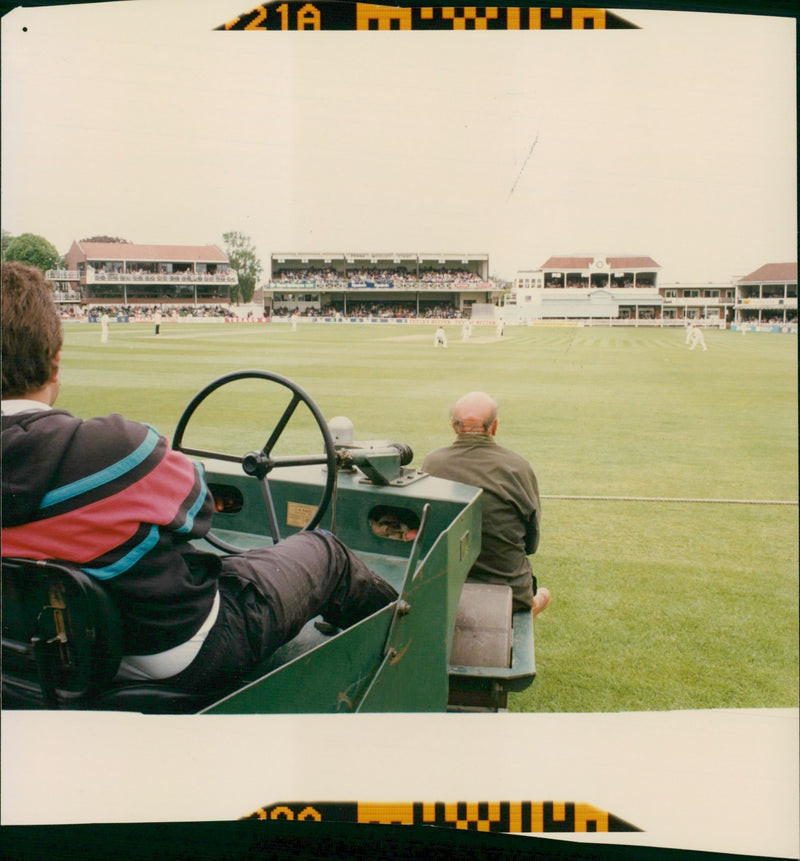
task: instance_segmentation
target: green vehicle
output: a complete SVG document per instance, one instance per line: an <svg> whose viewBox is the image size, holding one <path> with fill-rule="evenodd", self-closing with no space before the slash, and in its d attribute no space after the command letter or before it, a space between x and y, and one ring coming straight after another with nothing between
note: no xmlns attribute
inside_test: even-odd
<svg viewBox="0 0 800 861"><path fill-rule="evenodd" d="M100 585L74 566L54 561L3 559L3 708L122 709L151 713L253 714L266 713L441 712L448 710L498 710L506 708L508 693L529 687L535 676L532 614L512 613L510 588L464 583L480 548L481 490L430 476L408 466L414 456L406 444L383 441L355 442L347 419L326 420L312 399L292 381L271 372L253 370L230 373L208 384L186 407L175 430L172 446L203 462L216 506L212 530L198 545L223 553L266 545L302 529L324 528L333 532L398 590L399 599L352 627L341 631L316 618L261 665L237 689L204 697L179 693L158 682L112 683L120 657L117 612ZM193 427L210 419L214 432L204 438L225 439L224 399L243 386L258 415L272 416L262 427L263 448L237 454L235 444L196 445ZM295 425L307 449L309 425L317 439L312 454L276 454L292 448Z"/></svg>

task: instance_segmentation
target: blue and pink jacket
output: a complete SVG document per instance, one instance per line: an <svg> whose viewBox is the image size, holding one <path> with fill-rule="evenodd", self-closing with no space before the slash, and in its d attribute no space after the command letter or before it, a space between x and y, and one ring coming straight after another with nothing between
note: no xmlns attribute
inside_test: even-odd
<svg viewBox="0 0 800 861"><path fill-rule="evenodd" d="M126 654L154 654L171 648L193 637L209 614L217 588L219 561L215 555L195 552L188 541L206 534L211 525L213 502L199 465L174 450L153 428L115 415L83 420L61 409L17 413L2 417L2 555L41 559L52 558L77 563L84 571L104 582L120 607L125 623L123 648Z"/></svg>

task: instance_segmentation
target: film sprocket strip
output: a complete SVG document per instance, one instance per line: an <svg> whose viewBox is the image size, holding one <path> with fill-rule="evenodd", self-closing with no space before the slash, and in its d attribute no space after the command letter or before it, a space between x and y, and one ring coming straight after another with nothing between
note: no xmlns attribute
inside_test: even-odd
<svg viewBox="0 0 800 861"><path fill-rule="evenodd" d="M472 6L399 6L329 0L318 2L300 2L296 0L274 0L274 2L261 4L220 26L215 30L317 31L440 30L447 31L506 30L560 30L639 29L636 25L607 10L598 8L545 7L532 8L525 4L480 7Z"/></svg>
<svg viewBox="0 0 800 861"><path fill-rule="evenodd" d="M428 825L474 831L505 833L572 833L641 832L641 829L606 811L584 802L527 801L471 802L295 802L277 803L263 807L242 818L269 821L306 821L369 824L406 825Z"/></svg>

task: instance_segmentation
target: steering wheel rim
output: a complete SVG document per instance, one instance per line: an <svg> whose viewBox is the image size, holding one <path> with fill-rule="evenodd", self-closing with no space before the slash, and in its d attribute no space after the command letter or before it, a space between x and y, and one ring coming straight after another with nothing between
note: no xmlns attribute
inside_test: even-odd
<svg viewBox="0 0 800 861"><path fill-rule="evenodd" d="M327 466L326 480L316 512L301 531L311 530L317 527L326 513L333 496L336 480L337 457L333 438L324 417L314 401L300 386L283 376L273 372L254 369L248 369L225 374L208 384L192 398L180 417L173 437L172 448L189 456L206 457L241 464L243 471L258 480L268 518L270 533L274 543L278 543L281 539L274 506L269 488L267 476L274 468L319 464ZM261 379L278 384L292 391L292 397L262 449L239 456L202 449L189 448L183 445L183 436L191 418L199 406L215 391L228 384L243 379ZM287 426L296 409L301 403L305 404L314 418L323 438L324 450L322 455L272 457L271 452ZM210 531L203 537L213 546L226 552L239 553L245 550L225 541Z"/></svg>

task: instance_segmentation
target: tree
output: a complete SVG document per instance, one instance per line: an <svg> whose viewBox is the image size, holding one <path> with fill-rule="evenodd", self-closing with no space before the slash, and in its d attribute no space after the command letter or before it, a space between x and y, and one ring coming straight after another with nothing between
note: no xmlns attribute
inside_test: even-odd
<svg viewBox="0 0 800 861"><path fill-rule="evenodd" d="M223 239L231 267L238 273L238 284L231 287L231 300L238 302L249 303L252 299L259 279L262 272L262 265L258 258L254 247L250 238L239 232L234 231L223 234Z"/></svg>
<svg viewBox="0 0 800 861"><path fill-rule="evenodd" d="M81 242L109 243L122 244L133 244L128 240L123 238L113 237L105 235L100 235L81 239Z"/></svg>
<svg viewBox="0 0 800 861"><path fill-rule="evenodd" d="M49 269L59 268L62 258L56 248L45 238L31 233L24 233L9 242L5 250L4 260L25 263L36 267L44 272Z"/></svg>
<svg viewBox="0 0 800 861"><path fill-rule="evenodd" d="M3 228L1 232L2 242L2 259L5 260L6 258L6 252L8 245L12 242L14 238L12 234Z"/></svg>

